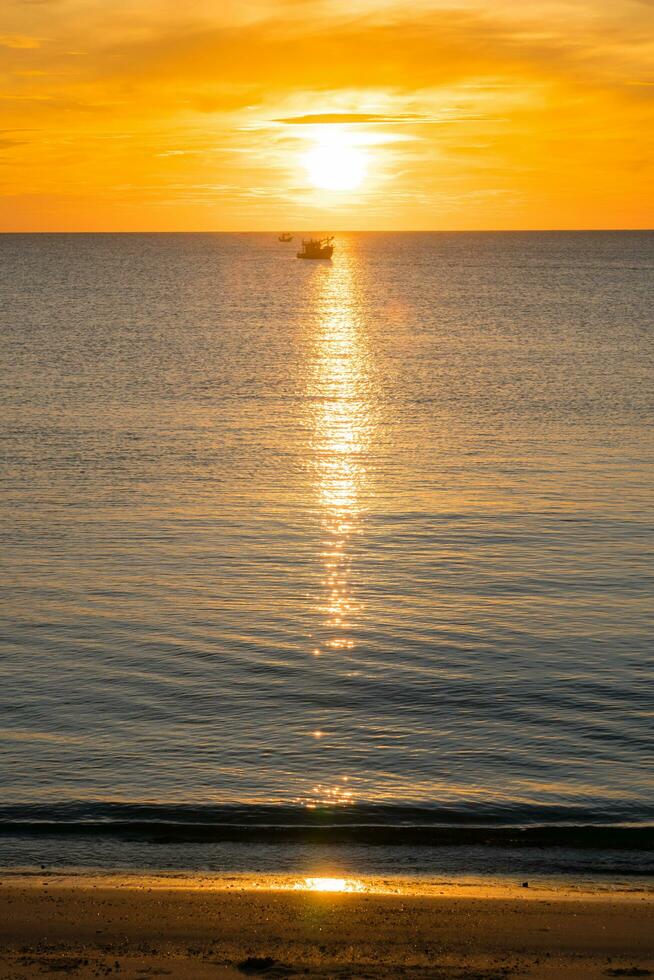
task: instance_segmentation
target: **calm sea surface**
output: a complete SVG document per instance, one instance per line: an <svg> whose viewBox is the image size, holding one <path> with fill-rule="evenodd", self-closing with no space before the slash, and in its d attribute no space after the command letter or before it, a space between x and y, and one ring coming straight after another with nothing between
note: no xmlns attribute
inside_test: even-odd
<svg viewBox="0 0 654 980"><path fill-rule="evenodd" d="M273 235L18 235L0 237L1 562L0 785L4 819L134 818L140 804L166 804L176 820L224 812L342 815L370 813L390 825L410 818L507 823L642 822L654 820L654 630L653 303L654 235L646 233L338 235L333 262L302 262Z"/></svg>

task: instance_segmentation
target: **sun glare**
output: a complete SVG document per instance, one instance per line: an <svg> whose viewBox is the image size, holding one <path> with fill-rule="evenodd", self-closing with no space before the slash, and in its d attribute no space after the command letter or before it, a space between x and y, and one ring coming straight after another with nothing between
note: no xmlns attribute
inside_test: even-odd
<svg viewBox="0 0 654 980"><path fill-rule="evenodd" d="M309 877L300 882L295 885L295 889L322 892L354 892L366 890L363 882L356 879L349 879L325 877Z"/></svg>
<svg viewBox="0 0 654 980"><path fill-rule="evenodd" d="M367 157L364 151L350 143L342 132L334 132L321 135L312 149L308 151L304 157L304 164L311 183L317 188L334 191L346 191L353 190L360 186L366 174L367 166Z"/></svg>

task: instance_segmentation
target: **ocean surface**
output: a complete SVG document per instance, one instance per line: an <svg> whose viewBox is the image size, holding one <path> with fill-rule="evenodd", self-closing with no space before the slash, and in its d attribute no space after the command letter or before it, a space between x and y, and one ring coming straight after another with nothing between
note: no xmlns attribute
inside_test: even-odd
<svg viewBox="0 0 654 980"><path fill-rule="evenodd" d="M39 834L68 836L79 863L145 862L136 840L159 838L169 864L189 865L187 840L260 839L267 834L334 833L334 845L434 844L433 834L493 827L498 835L534 833L536 846L580 844L573 828L592 824L610 835L654 823L654 233L339 234L332 262L297 262L295 248L264 234L10 235L0 236L1 588L0 637L0 864L42 861ZM95 835L114 834L100 858Z"/></svg>

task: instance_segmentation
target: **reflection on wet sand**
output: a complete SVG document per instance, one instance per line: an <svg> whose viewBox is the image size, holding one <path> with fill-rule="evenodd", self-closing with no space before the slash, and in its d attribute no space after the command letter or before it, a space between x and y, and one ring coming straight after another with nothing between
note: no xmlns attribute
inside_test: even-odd
<svg viewBox="0 0 654 980"><path fill-rule="evenodd" d="M350 878L324 877L307 877L295 883L294 890L321 892L362 892L368 890L362 880Z"/></svg>

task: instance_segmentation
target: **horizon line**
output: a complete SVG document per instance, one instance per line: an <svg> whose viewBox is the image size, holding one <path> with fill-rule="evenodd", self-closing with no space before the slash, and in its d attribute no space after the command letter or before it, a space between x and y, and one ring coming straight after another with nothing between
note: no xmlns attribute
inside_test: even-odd
<svg viewBox="0 0 654 980"><path fill-rule="evenodd" d="M438 229L331 229L333 234L532 234L555 233L565 234L594 233L632 233L639 232L650 233L654 232L654 227L641 227L571 228L520 228ZM187 234L191 235L202 234L240 234L280 234L279 227L261 229L160 229L118 230L114 229L90 230L78 229L0 230L0 235L76 235L110 235L114 234L127 235ZM294 234L306 234L315 232L316 228L292 229Z"/></svg>

